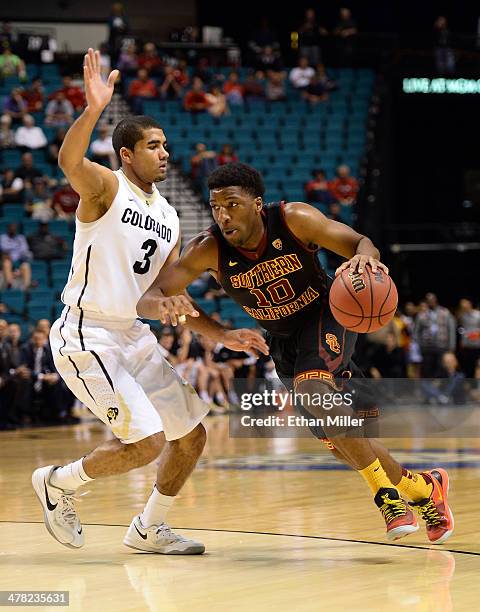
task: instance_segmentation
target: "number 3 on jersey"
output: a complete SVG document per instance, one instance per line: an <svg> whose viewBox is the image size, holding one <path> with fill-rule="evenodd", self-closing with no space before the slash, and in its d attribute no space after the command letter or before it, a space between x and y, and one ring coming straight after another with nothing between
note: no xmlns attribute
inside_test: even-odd
<svg viewBox="0 0 480 612"><path fill-rule="evenodd" d="M153 239L148 239L142 244L141 249L145 251L144 257L142 261L136 261L133 266L134 272L138 274L146 274L149 270L151 266L151 258L156 251L158 246L157 242Z"/></svg>

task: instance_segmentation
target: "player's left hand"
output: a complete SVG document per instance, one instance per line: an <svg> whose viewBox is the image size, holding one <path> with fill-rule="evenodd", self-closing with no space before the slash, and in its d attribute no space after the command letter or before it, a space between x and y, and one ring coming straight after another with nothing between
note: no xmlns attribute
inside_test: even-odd
<svg viewBox="0 0 480 612"><path fill-rule="evenodd" d="M236 330L227 330L222 341L225 346L231 350L238 351L253 352L256 356L260 353L267 355L269 352L268 346L263 337L258 331L250 329L238 329Z"/></svg>
<svg viewBox="0 0 480 612"><path fill-rule="evenodd" d="M363 255L355 255L355 256L338 267L334 275L337 276L345 269L349 268L352 273L358 271L358 273L363 273L365 269L366 265L370 265L373 273L376 273L378 269L380 269L387 274L389 273L388 267L376 259L371 256Z"/></svg>

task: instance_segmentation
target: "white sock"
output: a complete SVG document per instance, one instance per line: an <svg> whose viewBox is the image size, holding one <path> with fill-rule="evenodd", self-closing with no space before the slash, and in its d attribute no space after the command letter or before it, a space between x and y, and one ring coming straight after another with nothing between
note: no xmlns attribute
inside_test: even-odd
<svg viewBox="0 0 480 612"><path fill-rule="evenodd" d="M50 479L51 484L65 490L74 491L79 487L93 480L86 473L83 467L83 458L78 460L65 466L59 468L54 471Z"/></svg>
<svg viewBox="0 0 480 612"><path fill-rule="evenodd" d="M167 496L160 493L154 485L153 490L140 517L141 522L144 527L147 528L153 525L159 525L164 522L165 522L166 516L175 499L175 496Z"/></svg>

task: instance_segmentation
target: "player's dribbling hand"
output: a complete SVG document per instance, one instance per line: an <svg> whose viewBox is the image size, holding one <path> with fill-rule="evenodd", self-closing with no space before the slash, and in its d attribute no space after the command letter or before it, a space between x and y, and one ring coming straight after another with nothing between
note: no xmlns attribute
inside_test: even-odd
<svg viewBox="0 0 480 612"><path fill-rule="evenodd" d="M95 51L90 47L87 54L84 57L84 67L83 65L86 100L88 108L96 112L101 112L109 103L113 94L115 81L120 74L118 70L114 70L109 74L106 84L102 79L101 75L100 58L99 51Z"/></svg>
<svg viewBox="0 0 480 612"><path fill-rule="evenodd" d="M253 352L257 357L259 353L266 355L269 353L269 349L262 335L258 331L249 329L239 329L235 330L230 330L226 331L222 343L228 348L235 351Z"/></svg>
<svg viewBox="0 0 480 612"><path fill-rule="evenodd" d="M349 268L352 273L358 271L358 273L363 273L365 269L366 265L370 265L373 273L377 273L377 269L380 269L387 274L389 273L389 269L382 263L378 260L370 256L364 255L355 255L355 256L338 267L334 275L337 276L346 269Z"/></svg>
<svg viewBox="0 0 480 612"><path fill-rule="evenodd" d="M162 324L175 326L179 323L185 322L185 316L198 317L199 313L188 299L188 298L182 295L166 297L159 298L158 303L158 317Z"/></svg>

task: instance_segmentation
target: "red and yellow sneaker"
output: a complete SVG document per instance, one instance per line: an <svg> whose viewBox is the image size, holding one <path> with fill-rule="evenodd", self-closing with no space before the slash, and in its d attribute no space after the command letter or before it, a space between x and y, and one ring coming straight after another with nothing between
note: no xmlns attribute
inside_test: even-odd
<svg viewBox="0 0 480 612"><path fill-rule="evenodd" d="M381 488L375 496L374 500L377 506L380 510L385 520L387 528L387 539L392 541L397 540L418 530L418 524L414 514L406 501L401 498L397 490L393 488Z"/></svg>
<svg viewBox="0 0 480 612"><path fill-rule="evenodd" d="M443 468L436 468L432 470L420 473L424 478L433 485L432 491L429 498L411 504L419 513L426 523L426 529L428 537L431 543L436 544L440 544L446 541L454 531L454 518L448 503L449 480L448 473Z"/></svg>

